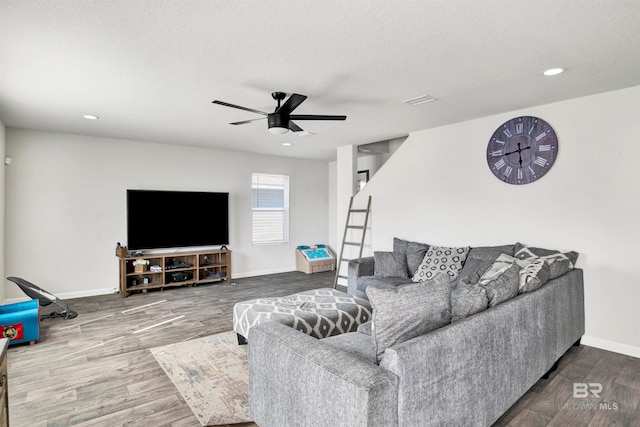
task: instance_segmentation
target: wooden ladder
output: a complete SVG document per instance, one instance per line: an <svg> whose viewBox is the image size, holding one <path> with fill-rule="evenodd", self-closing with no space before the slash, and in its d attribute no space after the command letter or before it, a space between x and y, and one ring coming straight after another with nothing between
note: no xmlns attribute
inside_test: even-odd
<svg viewBox="0 0 640 427"><path fill-rule="evenodd" d="M347 263L352 260L350 259L343 258L345 246L355 246L359 248L358 257L359 259L362 255L365 237L368 221L371 204L371 196L368 196L368 200L366 209L353 209L353 196L351 196L350 200L342 242L336 270L333 288L336 289L339 279L348 279L348 275L341 275L340 273L342 269L343 263ZM361 237L360 242L346 241L348 230L361 230ZM357 225L353 223L352 214L360 214L364 213L364 223L361 225Z"/></svg>

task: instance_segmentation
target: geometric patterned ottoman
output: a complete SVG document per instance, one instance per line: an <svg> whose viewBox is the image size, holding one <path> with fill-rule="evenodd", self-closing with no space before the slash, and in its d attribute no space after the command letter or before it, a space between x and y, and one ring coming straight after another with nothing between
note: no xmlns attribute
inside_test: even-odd
<svg viewBox="0 0 640 427"><path fill-rule="evenodd" d="M369 321L371 317L372 308L369 301L329 288L323 288L314 290L306 291L288 296L273 298L260 298L235 304L233 311L233 329L238 335L239 344L244 344L249 335L250 328L267 320L274 320L292 327L316 338L323 338L339 334L355 331L360 324Z"/></svg>

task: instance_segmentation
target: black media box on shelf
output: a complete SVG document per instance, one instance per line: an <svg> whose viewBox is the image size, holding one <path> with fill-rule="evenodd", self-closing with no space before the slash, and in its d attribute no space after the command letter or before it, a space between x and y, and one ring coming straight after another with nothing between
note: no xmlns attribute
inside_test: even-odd
<svg viewBox="0 0 640 427"><path fill-rule="evenodd" d="M189 273L185 272L177 272L171 274L171 281L174 282L180 282L184 281L189 280L191 275Z"/></svg>

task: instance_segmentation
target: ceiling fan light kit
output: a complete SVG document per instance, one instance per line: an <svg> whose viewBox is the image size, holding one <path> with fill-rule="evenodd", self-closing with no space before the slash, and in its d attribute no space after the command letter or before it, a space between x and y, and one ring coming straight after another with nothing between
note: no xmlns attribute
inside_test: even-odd
<svg viewBox="0 0 640 427"><path fill-rule="evenodd" d="M268 114L267 118L268 124L268 129L270 133L277 134L285 134L289 131L288 124L289 120L283 120L286 118L279 114L274 113Z"/></svg>
<svg viewBox="0 0 640 427"><path fill-rule="evenodd" d="M292 120L345 120L347 116L329 115L294 115L290 114L307 98L307 96L294 93L281 105L281 101L285 99L287 93L281 92L272 92L272 98L277 101L277 106L272 114L261 111L228 103L223 101L215 100L211 102L219 105L251 112L266 116L261 118L229 123L233 125L240 125L267 118L268 129L271 134L285 134L290 130L294 132L306 132L296 124ZM312 133L306 133L307 135Z"/></svg>

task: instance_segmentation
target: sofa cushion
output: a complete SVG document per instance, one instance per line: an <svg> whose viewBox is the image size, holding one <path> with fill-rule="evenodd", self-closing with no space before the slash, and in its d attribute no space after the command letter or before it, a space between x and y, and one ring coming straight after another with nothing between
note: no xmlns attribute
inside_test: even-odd
<svg viewBox="0 0 640 427"><path fill-rule="evenodd" d="M357 332L351 332L322 339L322 342L327 344L332 347L342 350L366 362L373 364L377 364L377 359L373 340L370 335Z"/></svg>
<svg viewBox="0 0 640 427"><path fill-rule="evenodd" d="M461 270L464 262L469 251L469 247L447 247L431 246L427 252L418 269L412 279L415 282L430 280L434 279L435 275L446 274L451 281L456 278Z"/></svg>
<svg viewBox="0 0 640 427"><path fill-rule="evenodd" d="M377 250L374 254L374 276L379 277L393 277L408 278L406 254L398 252L379 252Z"/></svg>
<svg viewBox="0 0 640 427"><path fill-rule="evenodd" d="M367 287L372 286L384 288L389 288L393 289L400 285L412 283L411 278L404 278L392 277L386 278L371 276L362 276L357 280L356 288L358 291L365 292ZM362 296L366 298L366 295Z"/></svg>
<svg viewBox="0 0 640 427"><path fill-rule="evenodd" d="M493 307L514 297L518 294L519 286L519 278L520 266L515 262L516 260L512 257L504 254L499 257L481 278L479 284L485 288L489 304L489 307Z"/></svg>
<svg viewBox="0 0 640 427"><path fill-rule="evenodd" d="M408 241L394 237L393 244L393 252L404 253L406 257L408 277L412 277L415 273L423 260L426 253L429 248L429 244Z"/></svg>
<svg viewBox="0 0 640 427"><path fill-rule="evenodd" d="M515 257L519 259L524 259L534 257L539 257L545 260L550 268L550 280L564 274L571 269L573 269L578 258L579 254L575 251L561 252L560 251L534 247L528 247L521 243L516 243L515 248Z"/></svg>
<svg viewBox="0 0 640 427"><path fill-rule="evenodd" d="M366 292L373 308L371 331L378 359L379 361L387 348L428 332L450 323L451 319L451 283L444 281L435 281L431 283L419 283L400 286L392 289L386 288L368 287Z"/></svg>
<svg viewBox="0 0 640 427"><path fill-rule="evenodd" d="M455 289L453 290L451 298L452 310L452 321L456 321L484 310L488 307L488 300L485 288L476 284L468 284L460 280L459 280Z"/></svg>
<svg viewBox="0 0 640 427"><path fill-rule="evenodd" d="M357 331L357 332L371 336L371 329L372 321L370 320L368 321L363 323L358 326Z"/></svg>

